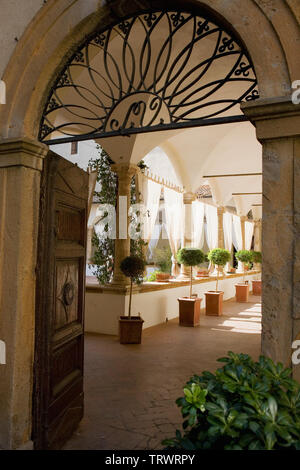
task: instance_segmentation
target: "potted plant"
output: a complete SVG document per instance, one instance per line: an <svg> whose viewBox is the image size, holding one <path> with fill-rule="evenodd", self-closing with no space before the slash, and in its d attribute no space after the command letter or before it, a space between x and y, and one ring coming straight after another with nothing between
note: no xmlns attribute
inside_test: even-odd
<svg viewBox="0 0 300 470"><path fill-rule="evenodd" d="M134 282L140 284L143 279L143 275L145 267L144 259L138 256L132 255L123 259L120 265L120 268L124 275L130 278L130 286L129 307L128 316L121 316L119 320L120 342L122 344L140 344L141 340L142 328L144 320L139 316L131 316L132 292L133 284Z"/></svg>
<svg viewBox="0 0 300 470"><path fill-rule="evenodd" d="M206 303L206 315L218 315L216 316L222 315L223 311L223 296L224 292L218 290L219 274L220 270L219 269L220 267L224 267L231 258L230 252L225 249L217 248L210 251L208 255L208 259L215 265L218 267L217 272L216 287L216 291L209 291L205 293Z"/></svg>
<svg viewBox="0 0 300 470"><path fill-rule="evenodd" d="M162 444L167 447L163 450L175 452L184 452L188 449L201 455L201 451L244 450L265 450L294 451L300 449L299 408L299 383L292 378L292 370L285 368L282 363L275 363L268 357L260 356L259 360L254 360L248 355L229 352L227 356L217 360L223 364L215 373L205 371L198 375L194 374L183 388L184 395L175 401L180 410L183 418L182 430L174 431L174 437L164 440Z"/></svg>
<svg viewBox="0 0 300 470"><path fill-rule="evenodd" d="M183 297L178 299L179 303L179 324L182 326L188 326L192 327L197 326L200 322L200 304L202 299L197 297L197 295L193 296L192 292L193 270L193 266L197 266L203 262L205 258L205 256L202 250L194 248L181 248L177 254L177 259L179 263L190 267L190 293L189 297Z"/></svg>
<svg viewBox="0 0 300 470"><path fill-rule="evenodd" d="M261 252L257 251L253 251L252 253L252 257L254 265L254 269L257 270L261 270L262 256ZM253 295L257 295L260 296L261 294L261 280L253 280L252 283L252 287Z"/></svg>
<svg viewBox="0 0 300 470"><path fill-rule="evenodd" d="M252 262L252 252L248 250L239 250L235 255L235 256L238 261L242 262L243 266L243 282L235 285L236 291L236 298L237 302L248 302L249 294L249 286L248 282L245 282L245 264L248 264Z"/></svg>
<svg viewBox="0 0 300 470"><path fill-rule="evenodd" d="M170 278L170 273L160 272L162 271L157 271L156 274L156 281L159 282L169 282Z"/></svg>

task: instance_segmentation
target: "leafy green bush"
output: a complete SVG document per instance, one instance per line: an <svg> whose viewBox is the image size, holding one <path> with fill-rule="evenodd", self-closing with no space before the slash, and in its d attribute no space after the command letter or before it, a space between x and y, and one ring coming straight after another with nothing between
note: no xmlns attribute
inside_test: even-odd
<svg viewBox="0 0 300 470"><path fill-rule="evenodd" d="M261 252L255 251L253 251L252 254L252 259L253 263L257 263L261 264L262 262L262 256Z"/></svg>
<svg viewBox="0 0 300 470"><path fill-rule="evenodd" d="M241 251L237 251L235 255L236 259L241 262L244 263L248 264L252 262L253 256L253 252L248 250L239 250Z"/></svg>
<svg viewBox="0 0 300 470"><path fill-rule="evenodd" d="M208 254L207 256L210 261L214 264L218 266L225 266L227 262L229 262L231 258L231 254L228 250L219 248L215 248L217 249L212 249ZM218 282L219 272L218 272L216 284L216 291L218 291Z"/></svg>
<svg viewBox="0 0 300 470"><path fill-rule="evenodd" d="M155 282L156 280L156 274L160 271L153 271L155 272L151 272L147 278L146 276L146 281L149 282Z"/></svg>
<svg viewBox="0 0 300 470"><path fill-rule="evenodd" d="M261 356L258 362L254 362L248 355L229 352L227 357L218 360L226 364L214 374L206 371L200 376L194 375L184 389L184 396L176 401L181 410L184 420L182 433L177 429L175 438L165 440L162 444L170 448L192 450L200 449L239 450L268 450L277 449L300 450L300 384L291 378L291 369L285 369L281 363L275 364L271 359Z"/></svg>
<svg viewBox="0 0 300 470"><path fill-rule="evenodd" d="M145 268L145 263L143 259L143 258L133 255L132 255L123 259L121 263L120 264L120 268L124 275L131 278L133 280L135 280L141 276L142 276Z"/></svg>
<svg viewBox="0 0 300 470"><path fill-rule="evenodd" d="M190 299L192 296L192 286L193 278L192 267L195 266L199 265L205 260L205 256L202 250L194 248L181 248L177 253L177 260L179 263L190 267Z"/></svg>
<svg viewBox="0 0 300 470"><path fill-rule="evenodd" d="M202 250L194 248L181 248L177 253L177 259L180 264L191 267L199 265L205 260L205 256Z"/></svg>
<svg viewBox="0 0 300 470"><path fill-rule="evenodd" d="M236 259L241 262L243 263L243 282L245 282L245 266L249 267L250 269L253 258L253 252L248 250L240 250L235 253L235 255Z"/></svg>
<svg viewBox="0 0 300 470"><path fill-rule="evenodd" d="M169 247L161 248L156 248L154 251L153 262L159 267L161 272L170 274L172 265L171 256L172 258L172 253L170 247L168 246Z"/></svg>
<svg viewBox="0 0 300 470"><path fill-rule="evenodd" d="M210 261L214 264L218 266L225 266L227 262L229 262L231 258L231 255L229 251L225 249L217 248L216 249L212 249L208 254L207 256Z"/></svg>
<svg viewBox="0 0 300 470"><path fill-rule="evenodd" d="M124 258L120 264L120 269L124 275L130 278L130 289L129 306L129 310L128 317L131 318L131 314L132 292L133 282L140 284L143 282L143 275L145 267L145 262L143 258L135 255L131 255Z"/></svg>

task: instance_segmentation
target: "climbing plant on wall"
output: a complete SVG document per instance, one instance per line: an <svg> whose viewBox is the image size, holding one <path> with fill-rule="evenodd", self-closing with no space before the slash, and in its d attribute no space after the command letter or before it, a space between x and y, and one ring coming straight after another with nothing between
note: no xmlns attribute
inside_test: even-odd
<svg viewBox="0 0 300 470"><path fill-rule="evenodd" d="M97 234L95 230L93 231L92 243L94 247L94 254L92 258L93 268L92 272L97 278L100 284L106 284L110 282L113 276L114 262L114 239L109 238L108 236L109 227L107 222L103 228L103 233ZM97 182L100 186L100 190L94 192L94 202L101 204L110 204L116 207L117 175L112 171L110 166L112 162L106 151L99 146L97 146L99 153L99 157L89 160L89 165L93 171L97 169ZM104 220L109 213L105 210L100 220Z"/></svg>
<svg viewBox="0 0 300 470"><path fill-rule="evenodd" d="M109 224L106 223L99 234L95 229L91 240L94 247L94 254L92 258L93 268L92 272L97 278L100 284L107 284L112 280L114 269L114 250L115 240L107 236L109 231ZM117 176L111 169L111 165L112 161L104 149L98 146L99 153L99 157L89 160L89 167L94 170L97 169L97 182L100 186L100 190L94 192L94 202L101 204L109 204L116 207L117 197ZM142 230L141 224L139 221L140 211L135 211L131 214L130 221L136 236L130 240L130 249L131 255L136 255L144 258L144 247L146 244L141 236ZM140 196L137 192L136 187L135 178L132 178L131 185L131 204L135 204L139 202ZM103 221L108 216L108 212L104 210L99 222ZM139 165L141 169L145 167L142 160Z"/></svg>

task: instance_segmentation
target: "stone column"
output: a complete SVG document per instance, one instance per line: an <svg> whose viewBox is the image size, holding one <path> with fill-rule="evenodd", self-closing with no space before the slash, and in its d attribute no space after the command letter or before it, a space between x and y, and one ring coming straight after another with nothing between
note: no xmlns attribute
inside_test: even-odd
<svg viewBox="0 0 300 470"><path fill-rule="evenodd" d="M193 224L192 217L192 202L196 199L196 195L191 192L187 192L183 194L184 212L184 234L182 242L182 247L192 247L192 228ZM180 269L180 273L177 279L184 280L190 280L190 268L181 264Z"/></svg>
<svg viewBox="0 0 300 470"><path fill-rule="evenodd" d="M247 219L247 217L246 216L242 216L240 217L241 221L241 225L242 239L242 248L243 250L247 249L245 247L245 223Z"/></svg>
<svg viewBox="0 0 300 470"><path fill-rule="evenodd" d="M34 346L35 326L35 304L36 264L39 212L40 188L40 175L43 165L43 160L47 153L48 147L38 142L24 138L15 140L1 140L0 145L0 339L6 343L6 364L0 366L0 447L5 449L32 448L31 435Z"/></svg>
<svg viewBox="0 0 300 470"><path fill-rule="evenodd" d="M218 248L224 248L224 238L223 219L223 215L225 212L225 208L221 206L220 205L217 209L218 217Z"/></svg>
<svg viewBox="0 0 300 470"><path fill-rule="evenodd" d="M87 228L87 253L86 257L87 263L91 263L92 251L92 245L93 231L93 227L89 226Z"/></svg>
<svg viewBox="0 0 300 470"><path fill-rule="evenodd" d="M218 206L217 208L218 222L218 243L217 247L220 248L224 249L224 238L223 219L223 215L226 209L222 206ZM218 275L218 271L219 271L219 275L224 275L224 268L220 266L219 269L217 266L213 265L211 267L211 271L213 275Z"/></svg>
<svg viewBox="0 0 300 470"><path fill-rule="evenodd" d="M117 174L118 180L117 202L116 231L114 269L112 284L123 286L130 285L130 280L121 272L120 265L121 261L126 257L130 255L130 238L128 234L128 229L130 221L129 215L128 215L130 206L131 186L131 181L137 170L137 165L121 163L119 164L115 164L111 166L112 170Z"/></svg>
<svg viewBox="0 0 300 470"><path fill-rule="evenodd" d="M291 366L292 344L300 333L300 178L300 105L294 105L288 97L280 99L259 100L250 104L243 105L243 111L256 126L257 137L263 146L263 206L262 229L262 250L264 259L262 277L262 353L287 366ZM293 365L294 377L300 381L300 365Z"/></svg>
<svg viewBox="0 0 300 470"><path fill-rule="evenodd" d="M254 220L254 251L258 251L261 252L261 230L262 226L260 218L259 220Z"/></svg>

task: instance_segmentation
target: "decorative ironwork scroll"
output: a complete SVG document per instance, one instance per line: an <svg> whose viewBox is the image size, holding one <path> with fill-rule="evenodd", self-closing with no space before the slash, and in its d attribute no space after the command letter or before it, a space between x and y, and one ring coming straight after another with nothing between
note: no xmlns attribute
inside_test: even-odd
<svg viewBox="0 0 300 470"><path fill-rule="evenodd" d="M97 32L83 43L68 61L53 85L43 112L39 136L40 140L49 144L160 130L181 128L246 120L239 107L240 102L258 99L257 82L253 66L245 48L222 27L193 13L173 11L150 11L125 19L105 30Z"/></svg>

